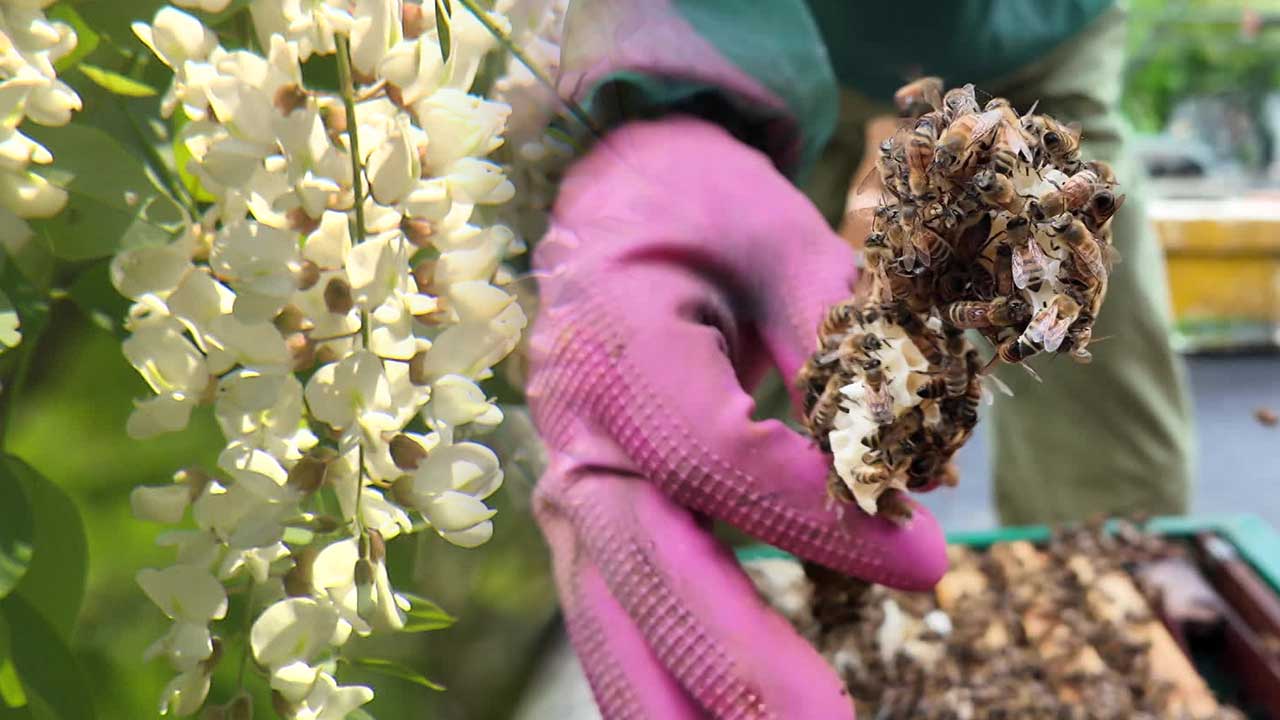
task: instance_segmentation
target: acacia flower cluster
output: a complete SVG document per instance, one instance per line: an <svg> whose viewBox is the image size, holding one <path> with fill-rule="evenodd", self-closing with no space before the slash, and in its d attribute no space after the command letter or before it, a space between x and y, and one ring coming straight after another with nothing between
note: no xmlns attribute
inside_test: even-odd
<svg viewBox="0 0 1280 720"><path fill-rule="evenodd" d="M514 187L487 156L501 145L509 107L469 93L492 36L477 19L460 9L444 31L431 8L400 0L256 0L250 7L261 52L223 48L217 35L193 15L169 6L133 30L174 75L162 109L186 117L179 140L192 157L186 168L212 199L187 231L167 245L126 249L112 261L113 284L132 301L124 352L156 394L137 402L126 429L137 439L183 429L196 406L210 404L227 443L214 469L180 471L171 485L138 487L131 498L137 516L177 524L190 512L196 529L169 532L159 542L176 547L177 564L139 573L142 589L175 622L150 653L167 657L178 674L164 693L161 710L187 716L203 706L221 650L217 622L226 616L229 587L246 593L256 614L247 641L256 665L267 674L281 715L298 718L341 718L373 696L366 686L338 686L332 671L347 637L403 628L410 603L390 586L385 561L386 541L426 526L460 547L477 547L491 537L493 510L484 503L504 478L497 456L474 438L501 422L503 414L478 385L516 345L527 318L504 287L504 259L517 247L508 228L482 222L483 208L510 200ZM301 68L310 57L336 54L340 92L307 87ZM213 11L226 0L187 3ZM505 19L493 12L485 20L503 28Z"/></svg>
<svg viewBox="0 0 1280 720"><path fill-rule="evenodd" d="M28 232L24 219L49 217L59 212L66 203L66 192L30 171L29 164L49 164L54 158L46 148L21 132L19 127L24 120L47 126L61 126L69 122L72 112L81 109L81 100L75 91L57 78L54 63L75 49L77 38L71 27L64 23L47 20L43 10L54 0L0 0L0 235L20 237Z"/></svg>

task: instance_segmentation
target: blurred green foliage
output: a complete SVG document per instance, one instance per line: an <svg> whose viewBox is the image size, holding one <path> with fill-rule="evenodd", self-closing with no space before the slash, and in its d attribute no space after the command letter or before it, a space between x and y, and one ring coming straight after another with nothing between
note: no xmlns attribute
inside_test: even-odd
<svg viewBox="0 0 1280 720"><path fill-rule="evenodd" d="M1265 94L1280 88L1280 3L1275 0L1133 0L1130 4L1130 57L1125 81L1124 110L1138 130L1157 133L1164 128L1176 103L1183 98L1200 95L1237 95L1258 114Z"/></svg>
<svg viewBox="0 0 1280 720"><path fill-rule="evenodd" d="M22 127L55 154L55 164L39 171L71 192L67 208L55 219L31 222L31 237L0 237L0 288L21 319L23 343L0 357L0 511L0 720L130 719L156 717L161 690L173 674L164 661L143 662L144 651L170 624L134 582L139 569L170 564L173 552L154 541L168 528L137 521L130 512L129 493L135 485L164 483L179 467L214 465L222 440L209 408L198 409L186 431L146 441L131 440L123 430L134 399L148 395L148 388L121 355L121 325L128 303L116 294L107 277L107 260L119 247L165 241L182 223L200 188L175 170L173 124L159 119L159 95L171 76L131 34L130 22L152 19L162 0L63 0L49 9L50 15L77 28L79 49L59 62L59 76L80 94L84 108L66 128ZM508 718L554 615L555 601L546 552L528 510L531 482L510 470L507 483L491 503L498 511L494 538L480 551L463 550L426 534L389 543L388 563L396 587L429 598L458 620L449 628L349 644L351 658L378 658L375 662L343 664L340 680L376 684L377 696L364 717L470 719ZM211 703L226 702L237 692L243 644L238 634L231 635L214 678ZM224 45L252 45L245 0L235 0L226 11L204 19L222 26ZM242 627L248 597L232 588L227 628ZM273 717L263 682L257 682L256 717ZM307 77L334 73L322 57Z"/></svg>

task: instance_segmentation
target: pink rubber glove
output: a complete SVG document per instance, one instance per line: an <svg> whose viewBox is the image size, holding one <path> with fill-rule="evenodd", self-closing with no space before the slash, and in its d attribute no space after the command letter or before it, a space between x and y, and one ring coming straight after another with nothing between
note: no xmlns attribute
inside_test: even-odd
<svg viewBox="0 0 1280 720"><path fill-rule="evenodd" d="M826 480L830 461L812 442L776 421L753 422L749 387L771 363L790 379L815 347L817 326L828 305L849 295L852 251L830 231L816 209L761 155L714 125L684 117L618 128L573 167L562 187L550 231L536 251L542 302L531 341L530 406L550 452L550 465L536 488L536 515L553 551L557 581L570 635L605 718L853 718L854 711L843 685L822 658L759 598L730 551L711 538L707 518L721 519L772 545L849 574L899 588L927 590L945 571L944 539L933 517L921 507L909 527L899 528L847 506L840 517L827 505Z"/></svg>

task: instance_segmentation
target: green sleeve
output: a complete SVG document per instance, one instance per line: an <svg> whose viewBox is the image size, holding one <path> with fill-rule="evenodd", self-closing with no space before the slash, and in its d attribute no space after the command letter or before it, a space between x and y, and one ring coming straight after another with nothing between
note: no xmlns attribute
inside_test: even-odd
<svg viewBox="0 0 1280 720"><path fill-rule="evenodd" d="M902 0L898 2L877 2L854 0L806 0L827 44L838 81L872 99L886 100L906 81L924 75L941 75L949 87L972 81L980 88L1050 54L1114 4L1114 0Z"/></svg>
<svg viewBox="0 0 1280 720"><path fill-rule="evenodd" d="M821 36L803 0L574 0L567 16L559 85L561 92L583 104L604 125L676 112L691 113L712 119L770 155L781 170L798 179L811 166L832 132L838 107L836 84Z"/></svg>

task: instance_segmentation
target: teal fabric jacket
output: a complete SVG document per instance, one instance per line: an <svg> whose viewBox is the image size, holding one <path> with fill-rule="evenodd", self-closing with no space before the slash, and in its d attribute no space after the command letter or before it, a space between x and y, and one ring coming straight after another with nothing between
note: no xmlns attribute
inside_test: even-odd
<svg viewBox="0 0 1280 720"><path fill-rule="evenodd" d="M560 92L587 107L602 126L676 111L695 113L716 121L771 155L782 170L799 180L831 136L838 110L838 85L844 85L874 99L888 99L901 84L920 75L940 75L951 85L969 82L982 86L1048 54L1112 5L1113 0L906 0L892 3L851 0L573 0L566 21Z"/></svg>

